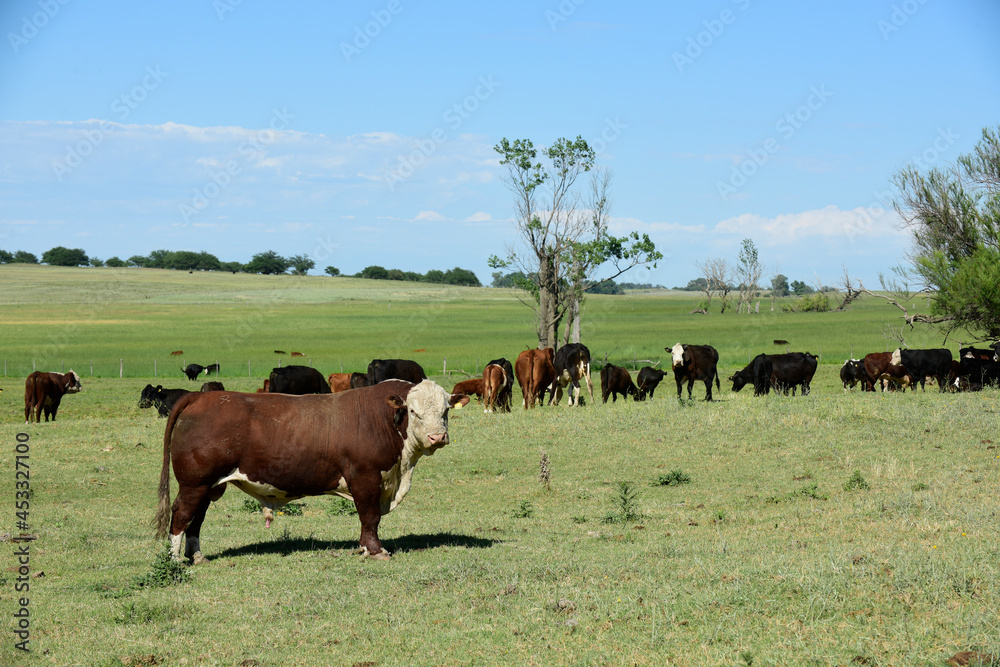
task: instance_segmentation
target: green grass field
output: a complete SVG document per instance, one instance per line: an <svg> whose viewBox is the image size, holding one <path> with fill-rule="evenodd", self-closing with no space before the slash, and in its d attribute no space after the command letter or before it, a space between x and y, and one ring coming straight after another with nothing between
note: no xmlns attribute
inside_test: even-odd
<svg viewBox="0 0 1000 667"><path fill-rule="evenodd" d="M30 492L30 655L16 650L12 631L0 638L0 664L443 665L940 665L959 650L1000 656L1000 538L999 393L844 394L836 374L844 358L895 347L881 332L896 313L873 302L840 314L688 315L696 299L685 294L593 298L587 305L584 340L598 360L665 359L664 347L679 341L714 344L721 352L723 377L780 338L824 357L810 396L792 398L717 391L717 403L677 401L669 378L649 403L599 403L485 415L474 403L451 414L451 444L419 464L407 499L381 522L380 536L395 556L384 563L357 556L358 520L337 498L306 498L298 515L279 515L269 530L234 488L210 508L201 537L208 564L184 568L188 580L167 586L155 562L166 546L151 537L165 421L135 405L155 363L165 386L196 387L181 376L171 350L184 349L186 362L222 362L228 390L253 390L279 358L272 349L302 351L321 371L361 370L373 356L416 358L446 388L464 374L440 374L444 357L449 370L468 370L498 355L510 357L534 341L530 312L508 292L335 279L126 272L3 266L0 341L9 366L0 400L0 503L7 510L4 532L16 534L15 472L17 433L29 434ZM21 386L33 360L44 370L75 367L85 390L64 399L57 422L24 426ZM19 543L0 546L0 596L9 629L16 623ZM939 346L939 334L915 331L905 334L912 347ZM551 474L547 488L539 477L543 453Z"/></svg>

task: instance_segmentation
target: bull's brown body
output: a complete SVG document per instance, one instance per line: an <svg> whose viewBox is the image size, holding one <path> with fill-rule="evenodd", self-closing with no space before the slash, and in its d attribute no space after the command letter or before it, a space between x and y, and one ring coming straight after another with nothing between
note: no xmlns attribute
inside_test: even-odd
<svg viewBox="0 0 1000 667"><path fill-rule="evenodd" d="M526 409L534 407L536 401L542 402L545 390L549 388L556 376L554 365L554 348L545 348L543 349L530 349L521 352L517 358L514 369L516 377L523 394L523 405Z"/></svg>
<svg viewBox="0 0 1000 667"><path fill-rule="evenodd" d="M82 389L79 377L73 370L65 374L50 372L33 372L25 380L25 421L30 423L33 418L35 422L40 422L43 412L47 423L50 419L54 422L62 398L65 394L78 392Z"/></svg>

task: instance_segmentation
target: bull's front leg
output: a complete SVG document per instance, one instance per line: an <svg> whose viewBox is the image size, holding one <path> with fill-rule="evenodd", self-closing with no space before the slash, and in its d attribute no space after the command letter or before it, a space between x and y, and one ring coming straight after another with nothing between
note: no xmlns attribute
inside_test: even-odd
<svg viewBox="0 0 1000 667"><path fill-rule="evenodd" d="M378 528L381 517L380 495L381 485L381 475L376 471L374 475L367 475L362 479L356 480L350 486L361 525L361 533L359 541L360 552L377 559L387 559L391 556L383 547L378 535Z"/></svg>

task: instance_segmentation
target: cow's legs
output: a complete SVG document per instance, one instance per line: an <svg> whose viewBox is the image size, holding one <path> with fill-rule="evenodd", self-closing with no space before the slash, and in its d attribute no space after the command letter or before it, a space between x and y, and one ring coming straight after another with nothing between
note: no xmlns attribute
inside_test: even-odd
<svg viewBox="0 0 1000 667"><path fill-rule="evenodd" d="M384 549L378 537L378 528L381 517L381 509L379 500L380 490L380 475L376 476L352 480L350 487L361 524L361 532L359 543L362 552L379 559L387 559L390 555Z"/></svg>
<svg viewBox="0 0 1000 667"><path fill-rule="evenodd" d="M176 559L180 560L180 550L181 532L186 536L185 557L191 558L195 564L205 561L200 552L200 529L210 502L210 487L181 487L172 506L172 516L170 534L171 556Z"/></svg>
<svg viewBox="0 0 1000 667"><path fill-rule="evenodd" d="M708 378L710 379L705 380L706 390L706 396L705 400L711 402L712 400L712 378Z"/></svg>

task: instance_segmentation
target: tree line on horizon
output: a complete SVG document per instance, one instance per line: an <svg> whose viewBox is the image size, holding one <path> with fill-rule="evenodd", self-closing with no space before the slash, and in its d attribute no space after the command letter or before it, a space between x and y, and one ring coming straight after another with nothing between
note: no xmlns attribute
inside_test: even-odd
<svg viewBox="0 0 1000 667"><path fill-rule="evenodd" d="M21 250L10 252L0 248L0 264L46 264L52 266L80 267L84 266L122 268L153 268L189 271L228 271L232 273L246 273L262 275L279 275L283 274L304 275L315 266L315 261L304 255L284 257L273 251L267 251L255 254L248 263L222 262L213 254L206 252L155 250L146 256L134 255L125 260L115 256L105 260L89 257L83 249L57 246L43 253L40 261L35 254ZM431 270L425 274L384 268L373 264L351 277L360 278L438 283L467 286L482 286L472 271L456 267L447 271ZM342 276L340 269L328 265L323 272L332 277Z"/></svg>

